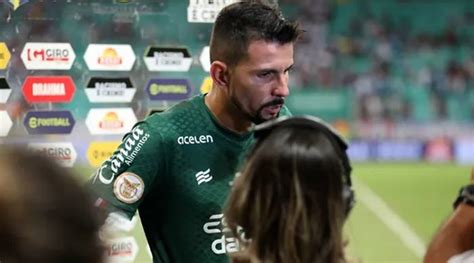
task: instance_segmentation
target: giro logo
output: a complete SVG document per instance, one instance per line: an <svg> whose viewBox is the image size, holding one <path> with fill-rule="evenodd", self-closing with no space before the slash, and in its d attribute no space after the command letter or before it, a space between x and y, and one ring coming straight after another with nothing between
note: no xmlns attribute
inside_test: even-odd
<svg viewBox="0 0 474 263"><path fill-rule="evenodd" d="M73 167L74 163L77 158L77 154L71 142L59 142L57 143L32 143L28 144L28 148L33 151L45 156L53 159L63 166L68 167Z"/></svg>
<svg viewBox="0 0 474 263"><path fill-rule="evenodd" d="M177 139L178 144L182 145L197 144L204 144L213 143L213 137L210 135L202 135L198 136L179 136Z"/></svg>
<svg viewBox="0 0 474 263"><path fill-rule="evenodd" d="M207 234L217 238L212 242L211 247L212 252L218 255L229 253L237 252L240 250L238 240L234 237L229 237L227 233L231 232L227 226L223 214L214 214L209 217L208 221L203 226L203 231Z"/></svg>
<svg viewBox="0 0 474 263"><path fill-rule="evenodd" d="M210 169L206 169L208 170L198 172L195 176L198 183L199 186L202 183L206 183L212 180L213 178L210 174Z"/></svg>
<svg viewBox="0 0 474 263"><path fill-rule="evenodd" d="M30 103L40 103L44 102L59 103L63 103L70 102L75 92L75 86L73 81L70 76L28 76L25 81L22 88L23 93L26 99Z"/></svg>
<svg viewBox="0 0 474 263"><path fill-rule="evenodd" d="M70 44L68 43L27 43L24 48L21 54L21 59L25 65L26 69L31 70L67 70L71 69L73 63L75 59L75 54Z"/></svg>
<svg viewBox="0 0 474 263"><path fill-rule="evenodd" d="M111 262L133 262L138 254L139 247L134 237L130 236L128 237L124 237L111 239L107 241L106 247L106 251L107 259Z"/></svg>
<svg viewBox="0 0 474 263"><path fill-rule="evenodd" d="M145 132L144 130L137 126L131 132L128 136L122 143L113 156L111 156L110 160L99 169L97 175L100 181L104 184L110 184L118 173L124 163L129 166L131 165L135 158L141 150L143 146L149 138L150 134ZM110 163L110 175L104 175L104 170Z"/></svg>

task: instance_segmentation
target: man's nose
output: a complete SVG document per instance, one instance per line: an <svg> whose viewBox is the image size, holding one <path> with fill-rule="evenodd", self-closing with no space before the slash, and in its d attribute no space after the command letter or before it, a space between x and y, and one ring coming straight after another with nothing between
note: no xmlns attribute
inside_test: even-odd
<svg viewBox="0 0 474 263"><path fill-rule="evenodd" d="M288 75L286 74L281 74L277 81L275 88L273 90L273 96L283 97L287 97L289 95L288 80Z"/></svg>

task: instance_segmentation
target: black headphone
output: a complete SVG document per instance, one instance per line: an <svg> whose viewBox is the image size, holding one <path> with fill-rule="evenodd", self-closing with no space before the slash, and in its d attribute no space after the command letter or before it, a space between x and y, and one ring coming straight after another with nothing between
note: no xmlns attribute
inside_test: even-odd
<svg viewBox="0 0 474 263"><path fill-rule="evenodd" d="M331 126L315 116L308 116L303 116L293 117L285 116L254 126L252 130L254 134L255 141L254 148L251 152L255 150L263 139L267 137L276 127L308 127L319 131L326 135L342 162L343 168L343 198L345 205L344 211L346 216L349 214L355 203L355 195L352 188L351 173L352 169L349 158L346 152L348 147L348 145L344 138L337 133Z"/></svg>

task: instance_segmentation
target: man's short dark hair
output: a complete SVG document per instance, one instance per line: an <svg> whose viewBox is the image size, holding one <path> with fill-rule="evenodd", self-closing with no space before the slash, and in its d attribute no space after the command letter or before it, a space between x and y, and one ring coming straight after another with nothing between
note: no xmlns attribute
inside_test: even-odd
<svg viewBox="0 0 474 263"><path fill-rule="evenodd" d="M222 9L216 19L213 29L210 44L210 50L211 62L217 60L222 61L231 66L235 65L243 58L247 55L247 50L248 46L251 41L262 40L284 44L295 42L301 34L302 31L297 23L285 20L281 12L275 7L262 1L254 1L243 1L232 4Z"/></svg>

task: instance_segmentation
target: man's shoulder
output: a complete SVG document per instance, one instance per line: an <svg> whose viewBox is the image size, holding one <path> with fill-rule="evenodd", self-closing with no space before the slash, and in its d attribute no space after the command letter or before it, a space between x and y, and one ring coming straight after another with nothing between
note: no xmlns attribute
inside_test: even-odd
<svg viewBox="0 0 474 263"><path fill-rule="evenodd" d="M150 128L165 136L168 134L182 133L181 132L198 128L200 123L206 122L206 116L204 108L203 110L204 105L202 101L203 100L202 96L196 96L188 100L182 101L166 110L163 112L155 113L147 117L144 122L148 124Z"/></svg>

